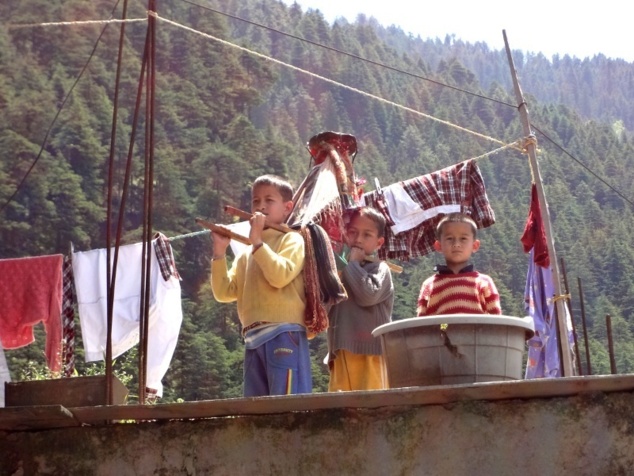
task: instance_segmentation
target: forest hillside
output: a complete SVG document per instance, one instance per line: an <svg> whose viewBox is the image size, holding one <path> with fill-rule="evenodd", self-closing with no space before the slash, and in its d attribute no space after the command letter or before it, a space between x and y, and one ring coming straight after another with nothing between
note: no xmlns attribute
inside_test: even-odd
<svg viewBox="0 0 634 476"><path fill-rule="evenodd" d="M226 224L225 203L249 210L250 181L265 172L285 176L298 186L311 166L305 142L321 131L340 131L356 136L359 146L354 169L372 191L375 177L384 185L436 171L523 138L505 53L480 44L414 38L395 28L383 28L369 17L329 24L320 13L272 0L166 1L159 3L156 39L156 83L153 228L173 238L199 230L195 216ZM120 23L44 27L19 24L121 18L123 0L11 0L0 5L0 259L69 252L70 246L82 251L106 246L107 180L112 131ZM634 247L628 227L633 215L631 185L634 181L634 64L604 58L549 58L512 52L538 140L540 166L552 220L558 257L565 261L575 321L581 331L578 282L582 283L593 373L609 373L605 316L611 315L618 372L634 372ZM165 402L240 396L242 347L235 305L215 303L209 285L211 247L209 234L171 242L182 279L184 320L174 358L165 380ZM475 267L492 276L500 289L504 314L523 315L527 260L519 240L529 210L531 176L526 155L509 149L478 161L497 223L481 232L482 248L475 256ZM120 206L125 162L129 149L147 22L127 23L123 43L114 159L116 164L113 210ZM396 299L393 319L413 318L420 285L439 257L428 256L402 263L406 271L395 277ZM143 217L144 141L139 135L134 146L133 180L125 197L124 242L140 241ZM40 329L36 344L6 353L13 379L43 377L43 335ZM312 340L315 391L326 389L324 335ZM115 362L136 386L134 351ZM127 18L145 19L147 6L143 1L129 1ZM77 366L79 374L100 370L83 362L79 340Z"/></svg>

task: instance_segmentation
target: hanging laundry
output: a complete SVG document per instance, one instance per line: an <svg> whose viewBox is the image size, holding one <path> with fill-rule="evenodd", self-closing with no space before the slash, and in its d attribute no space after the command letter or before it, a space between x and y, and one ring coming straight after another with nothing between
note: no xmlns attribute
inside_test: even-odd
<svg viewBox="0 0 634 476"><path fill-rule="evenodd" d="M69 256L65 256L63 264L63 273L62 286L63 290L62 299L62 330L63 352L62 356L63 374L64 378L73 376L75 368L75 308L76 300L71 260Z"/></svg>
<svg viewBox="0 0 634 476"><path fill-rule="evenodd" d="M11 382L10 374L7 362L1 345L0 348L0 408L5 406L5 382Z"/></svg>
<svg viewBox="0 0 634 476"><path fill-rule="evenodd" d="M160 398L163 392L162 380L169 367L176 346L182 320L181 289L175 265L167 268L170 276L165 280L155 252L148 252L151 260L149 281L150 293L147 353L146 386ZM73 253L72 259L82 336L87 362L103 360L106 354L107 328L107 298L106 279L107 275L106 248L90 251ZM120 246L116 278L113 311L112 334L112 355L114 359L139 343L139 331L143 243ZM114 260L114 249L110 258ZM168 256L172 255L170 246Z"/></svg>
<svg viewBox="0 0 634 476"><path fill-rule="evenodd" d="M400 182L382 189L385 199L387 209L394 223L390 226L391 230L395 235L402 232L407 231L440 214L447 214L460 212L461 204L454 204L434 206L425 210L416 202L412 198L404 186L404 182Z"/></svg>
<svg viewBox="0 0 634 476"><path fill-rule="evenodd" d="M538 200L536 184L533 183L531 189L531 200L529 214L525 226L524 231L520 239L523 245L524 252L528 253L531 249L535 249L533 254L535 263L542 267L549 267L550 265L546 236L542 219L540 205Z"/></svg>
<svg viewBox="0 0 634 476"><path fill-rule="evenodd" d="M316 164L309 172L307 176L297 189L293 197L293 208L287 220L288 224L292 226L304 226L311 222L318 224L326 231L336 251L340 251L343 244L343 239L346 217L346 213L355 208L358 204L360 197L357 180L353 168L353 159L357 151L356 138L352 135L335 132L323 132L312 137L307 144L310 153Z"/></svg>
<svg viewBox="0 0 634 476"><path fill-rule="evenodd" d="M162 233L158 232L154 236L153 242L156 255L159 264L160 270L164 280L168 281L171 275L180 280L182 280L176 268L176 265L171 245L168 238Z"/></svg>
<svg viewBox="0 0 634 476"><path fill-rule="evenodd" d="M386 230L385 245L378 250L380 258L400 259L405 261L434 251L435 232L436 226L444 214L454 212L461 212L471 216L480 229L488 227L495 223L495 215L489 203L483 179L475 160L468 160L432 173L394 184L381 191L375 191L364 194L361 203L375 208L383 213L390 226ZM409 200L402 200L405 192Z"/></svg>
<svg viewBox="0 0 634 476"><path fill-rule="evenodd" d="M316 335L328 329L328 312L331 307L348 298L347 292L338 274L335 261L335 256L330 245L330 240L325 230L318 225L310 223L299 230L304 240L306 252L303 271L306 294L305 324L308 334Z"/></svg>
<svg viewBox="0 0 634 476"><path fill-rule="evenodd" d="M53 372L58 372L61 368L62 334L61 316L62 296L62 274L63 254L0 260L0 342L5 349L15 349L31 344L34 340L33 327L42 321L47 335L45 347L45 352L48 368Z"/></svg>
<svg viewBox="0 0 634 476"><path fill-rule="evenodd" d="M559 352L559 334L557 328L554 299L555 291L551 269L538 266L535 261L534 256L535 250L530 250L528 270L525 291L525 310L534 320L535 334L528 342L528 359L526 369L525 378L553 378L562 376L562 366ZM572 333L572 322L568 306L564 306L566 314L565 319L570 348L574 350L574 337Z"/></svg>

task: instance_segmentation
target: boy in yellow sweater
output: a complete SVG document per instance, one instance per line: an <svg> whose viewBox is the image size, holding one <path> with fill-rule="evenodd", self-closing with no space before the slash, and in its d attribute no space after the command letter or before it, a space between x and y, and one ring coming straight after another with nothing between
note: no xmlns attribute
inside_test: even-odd
<svg viewBox="0 0 634 476"><path fill-rule="evenodd" d="M265 220L271 224L283 224L292 209L293 189L289 183L277 176L265 175L256 179L252 187L252 214L249 237L252 244L234 260L231 269L227 269L225 255L230 239L213 232L213 250L211 282L215 299L220 302L237 302L239 318L245 343L244 380L244 396L280 395L312 392L312 380L309 350L304 318L306 304L303 275L304 257L304 241L300 233L285 233L269 228L265 229Z"/></svg>

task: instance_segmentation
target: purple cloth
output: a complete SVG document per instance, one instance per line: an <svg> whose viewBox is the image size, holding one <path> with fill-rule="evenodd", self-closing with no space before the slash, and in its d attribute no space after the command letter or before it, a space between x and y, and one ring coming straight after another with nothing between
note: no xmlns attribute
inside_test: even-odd
<svg viewBox="0 0 634 476"><path fill-rule="evenodd" d="M556 378L562 376L562 366L559 353L557 322L553 298L555 293L551 268L543 268L534 262L534 249L530 250L529 261L525 294L525 311L533 318L535 330L535 336L528 341L528 359L525 376L526 379L537 378ZM565 305L569 341L572 349L573 340L570 315Z"/></svg>

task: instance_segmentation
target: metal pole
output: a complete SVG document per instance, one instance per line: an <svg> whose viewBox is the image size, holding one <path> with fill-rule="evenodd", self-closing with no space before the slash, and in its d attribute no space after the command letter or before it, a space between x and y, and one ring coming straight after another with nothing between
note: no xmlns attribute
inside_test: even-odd
<svg viewBox="0 0 634 476"><path fill-rule="evenodd" d="M113 389L112 382L113 376L112 353L112 338L114 295L114 287L112 284L113 278L116 277L116 270L112 271L111 253L112 229L111 231L112 207L112 194L115 164L114 159L116 143L117 120L119 100L119 94L122 58L125 35L125 21L120 26L120 31L115 84L114 92L112 124L108 168L106 235L106 286L107 290L106 341L105 370L106 382L105 389L106 405L112 405L113 401ZM127 11L128 1L124 0L122 15L122 19L125 20L127 16Z"/></svg>
<svg viewBox="0 0 634 476"><path fill-rule="evenodd" d="M586 375L592 375L592 369L589 348L588 336L587 329L586 320L585 307L582 286L580 277L578 279L578 285L580 300L581 307L582 321L583 330L585 347L587 368Z"/></svg>
<svg viewBox="0 0 634 476"><path fill-rule="evenodd" d="M567 331L565 301L558 297L563 296L557 260L555 251L549 211L545 196L538 163L536 156L536 148L535 143L529 142L526 147L528 152L530 165L536 184L537 193L542 215L544 219L544 228L556 295L555 301L558 333L562 352L561 358L563 369L562 376L574 376L574 371ZM519 84L505 30L503 30L504 40L518 105L518 109L523 127L524 134L528 137L533 135L531 130L528 109Z"/></svg>
<svg viewBox="0 0 634 476"><path fill-rule="evenodd" d="M614 351L612 334L611 317L610 315L606 315L606 327L608 342L609 357L610 361L611 374L616 374L617 372Z"/></svg>
<svg viewBox="0 0 634 476"><path fill-rule="evenodd" d="M566 299L569 305L572 326L572 330L574 342L575 358L577 367L577 371L578 375L583 375L582 370L580 354L575 323L574 316L572 308L572 302L570 297ZM565 292L567 296L570 296L570 289L569 287L565 265L563 256L560 260L561 264L561 269L565 288Z"/></svg>

